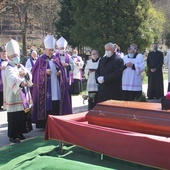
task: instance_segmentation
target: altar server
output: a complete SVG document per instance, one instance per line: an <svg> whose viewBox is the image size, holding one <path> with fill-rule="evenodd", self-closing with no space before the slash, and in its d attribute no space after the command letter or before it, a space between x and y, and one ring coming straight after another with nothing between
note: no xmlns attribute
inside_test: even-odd
<svg viewBox="0 0 170 170"><path fill-rule="evenodd" d="M139 53L137 53L137 49L135 49L132 45L128 50L128 54L123 57L124 65L124 69L122 77L122 86L123 96L123 100L130 101L138 100L141 97L142 93L142 72L144 71L145 67L145 63L143 55Z"/></svg>
<svg viewBox="0 0 170 170"><path fill-rule="evenodd" d="M84 61L83 61L81 56L78 55L78 51L77 50L73 50L73 54L72 56L74 67L71 79L71 94L77 95L81 93L79 92L82 92L82 71L84 63Z"/></svg>
<svg viewBox="0 0 170 170"><path fill-rule="evenodd" d="M92 110L97 103L98 89L98 85L95 79L95 72L98 67L99 61L100 61L99 54L97 50L92 50L91 53L91 59L88 60L86 65L85 68L85 77L87 80L87 84L86 89L88 92L88 110Z"/></svg>

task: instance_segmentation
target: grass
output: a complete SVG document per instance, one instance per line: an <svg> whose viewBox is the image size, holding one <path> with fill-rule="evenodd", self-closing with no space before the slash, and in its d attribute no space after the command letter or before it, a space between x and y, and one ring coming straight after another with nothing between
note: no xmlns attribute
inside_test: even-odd
<svg viewBox="0 0 170 170"><path fill-rule="evenodd" d="M110 157L104 156L101 161L101 154L91 151L85 149L74 145L68 146L63 146L64 155L59 155L59 145L58 141L54 140L50 140L44 141L43 137L36 137L36 138L24 141L18 144L15 144L0 148L0 170L22 170L20 169L29 170L35 169L40 170L44 169L49 170L88 170L86 169L95 170L151 170L156 170L153 168L146 166L125 161Z"/></svg>

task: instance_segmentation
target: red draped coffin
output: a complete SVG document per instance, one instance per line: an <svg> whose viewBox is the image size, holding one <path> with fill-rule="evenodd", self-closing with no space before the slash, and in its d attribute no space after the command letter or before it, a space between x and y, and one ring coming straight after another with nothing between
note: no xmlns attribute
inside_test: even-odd
<svg viewBox="0 0 170 170"><path fill-rule="evenodd" d="M49 116L48 119L45 134L45 140L54 139L74 144L88 149L94 151L110 156L128 161L151 166L164 169L170 169L170 139L165 136L169 136L169 128L168 123L170 119L170 115L168 111L161 111L161 107L160 104L152 103L124 102L118 101L107 101L98 104L93 110L87 113L82 113L63 116ZM156 117L153 121L149 118ZM162 120L165 121L165 126L163 125ZM152 135L152 133L156 134L158 135ZM154 130L156 128L159 130ZM157 128L156 123L158 126Z"/></svg>

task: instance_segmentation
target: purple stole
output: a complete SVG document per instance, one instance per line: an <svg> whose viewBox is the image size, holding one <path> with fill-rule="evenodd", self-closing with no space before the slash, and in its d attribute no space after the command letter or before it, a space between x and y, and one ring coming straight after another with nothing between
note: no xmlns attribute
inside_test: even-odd
<svg viewBox="0 0 170 170"><path fill-rule="evenodd" d="M3 91L3 83L2 79L1 70L0 71L0 91ZM0 58L0 68L2 65L2 60Z"/></svg>
<svg viewBox="0 0 170 170"><path fill-rule="evenodd" d="M73 74L68 71L70 70L67 70L67 80L71 79L69 78L73 79ZM68 63L69 65L69 57L67 53L65 55L66 59L65 57L65 63ZM67 81L68 83L67 84L69 89L69 81ZM59 54L58 53L58 55L59 55ZM59 58L60 58L60 57L59 56Z"/></svg>
<svg viewBox="0 0 170 170"><path fill-rule="evenodd" d="M33 104L34 102L33 109L32 120L34 123L38 120L43 120L47 118L46 110L52 110L52 104L51 85L51 76L46 74L46 69L48 69L50 68L48 60L48 58L45 54L38 58L37 60L32 71L33 79L33 83L34 83L32 95L33 97ZM72 112L72 108L70 102L70 98L68 98L67 80L66 79L64 67L62 65L59 58L55 56L51 57L53 58L52 60L56 67L56 69L61 71L61 74L59 79L60 83L61 99L60 100L60 113L61 115L66 114L71 114ZM63 108L63 104L65 104L64 106Z"/></svg>
<svg viewBox="0 0 170 170"><path fill-rule="evenodd" d="M32 91L33 103L33 111L32 118L33 122L36 122L38 120L42 120L46 119L47 116L46 113L47 110L52 110L52 106L51 91L51 76L46 74L46 69L48 69L50 68L48 60L48 58L45 54L38 58L38 59L35 64L32 71L33 81L34 86L33 87Z"/></svg>
<svg viewBox="0 0 170 170"><path fill-rule="evenodd" d="M29 90L28 87L25 87L24 89L23 87L21 91L20 90L20 94L22 101L25 113L29 112L31 110L29 106L29 104L32 100L30 95L27 94L29 93L25 91L25 88L28 88L26 89Z"/></svg>
<svg viewBox="0 0 170 170"><path fill-rule="evenodd" d="M72 106L70 97L69 92L69 84L67 80L69 77L68 73L70 72L68 70L67 72L67 76L66 78L65 70L60 60L60 57L58 53L54 56L54 60L53 61L54 63L61 72L60 79L60 90L61 94L60 105L60 115L72 114ZM68 63L69 63L69 58L67 54L66 57L65 62Z"/></svg>
<svg viewBox="0 0 170 170"><path fill-rule="evenodd" d="M35 64L34 65L33 60L31 56L30 59L30 60L32 67L33 68Z"/></svg>

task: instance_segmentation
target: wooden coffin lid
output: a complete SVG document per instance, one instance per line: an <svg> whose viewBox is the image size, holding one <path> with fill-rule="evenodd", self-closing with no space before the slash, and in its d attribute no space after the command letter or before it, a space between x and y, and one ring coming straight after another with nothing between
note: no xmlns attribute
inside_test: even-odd
<svg viewBox="0 0 170 170"><path fill-rule="evenodd" d="M170 135L170 111L161 110L161 104L159 103L137 102L130 102L122 101L111 100L103 102L102 102L96 105L94 109L90 111L86 114L86 118L88 122L88 123L102 126L120 129L126 130L143 133L169 137Z"/></svg>

